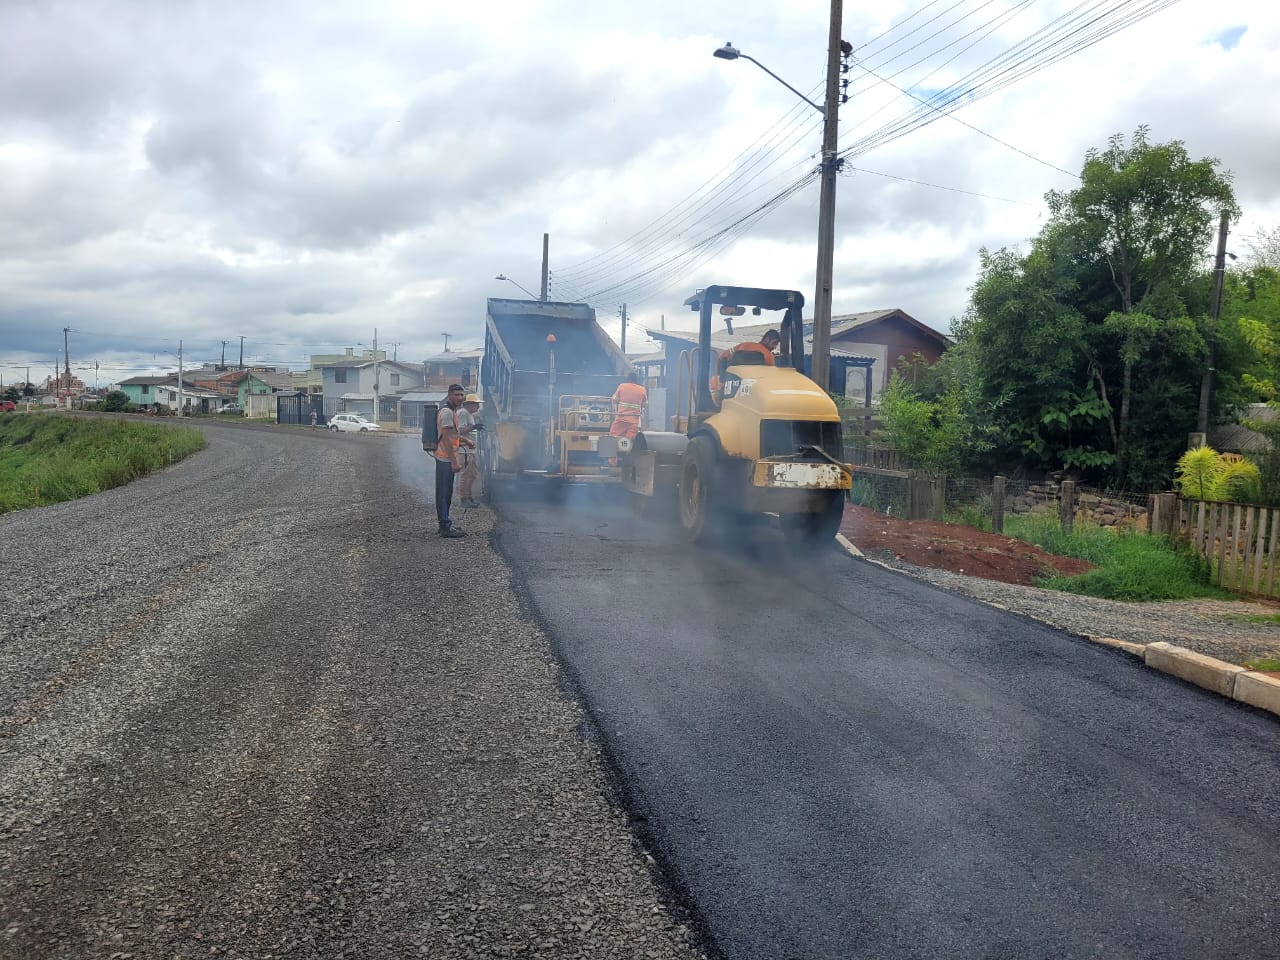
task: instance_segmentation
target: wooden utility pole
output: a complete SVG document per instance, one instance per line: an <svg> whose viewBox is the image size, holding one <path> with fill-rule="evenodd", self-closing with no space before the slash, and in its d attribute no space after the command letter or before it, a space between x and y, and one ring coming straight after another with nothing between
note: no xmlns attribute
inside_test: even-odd
<svg viewBox="0 0 1280 960"><path fill-rule="evenodd" d="M1201 385L1197 425L1197 432L1207 437L1211 393L1215 371L1216 351L1216 343L1223 291L1229 216L1228 212L1222 212L1220 219L1214 274L1214 286L1210 305L1209 326L1207 333L1207 357Z"/></svg>
<svg viewBox="0 0 1280 960"><path fill-rule="evenodd" d="M625 303L621 305L621 350L625 356L626 351L627 329L628 322L627 307Z"/></svg>
<svg viewBox="0 0 1280 960"><path fill-rule="evenodd" d="M540 300L544 302L548 301L549 297L549 233L544 233L543 238L541 280L541 291Z"/></svg>
<svg viewBox="0 0 1280 960"><path fill-rule="evenodd" d="M830 341L832 306L836 179L840 163L837 153L838 111L840 96L842 5L844 0L831 0L831 4L821 167L821 184L811 369L811 377L824 391L830 388Z"/></svg>

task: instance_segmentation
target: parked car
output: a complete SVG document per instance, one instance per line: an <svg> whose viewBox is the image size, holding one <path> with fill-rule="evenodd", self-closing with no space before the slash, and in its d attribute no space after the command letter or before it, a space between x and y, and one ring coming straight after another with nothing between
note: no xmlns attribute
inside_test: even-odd
<svg viewBox="0 0 1280 960"><path fill-rule="evenodd" d="M244 408L237 402L233 401L223 404L218 410L219 414L242 413Z"/></svg>
<svg viewBox="0 0 1280 960"><path fill-rule="evenodd" d="M9 400L0 401L0 412L9 412L16 411L18 405L13 401Z"/></svg>
<svg viewBox="0 0 1280 960"><path fill-rule="evenodd" d="M380 431L380 425L370 421L361 415L353 413L339 413L330 418L328 425L329 429L336 432L361 432Z"/></svg>

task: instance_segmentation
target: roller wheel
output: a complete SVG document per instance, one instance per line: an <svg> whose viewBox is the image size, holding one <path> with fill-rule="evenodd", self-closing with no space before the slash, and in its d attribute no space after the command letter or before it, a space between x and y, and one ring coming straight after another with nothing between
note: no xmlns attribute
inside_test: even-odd
<svg viewBox="0 0 1280 960"><path fill-rule="evenodd" d="M831 543L839 531L843 517L845 501L843 491L832 491L827 494L827 501L817 512L785 514L780 519L785 538L794 549L803 550L823 549Z"/></svg>
<svg viewBox="0 0 1280 960"><path fill-rule="evenodd" d="M724 521L723 508L719 500L725 492L717 489L718 474L716 454L712 442L703 437L696 437L691 440L685 453L679 491L680 518L688 539L696 543L707 542L723 529Z"/></svg>

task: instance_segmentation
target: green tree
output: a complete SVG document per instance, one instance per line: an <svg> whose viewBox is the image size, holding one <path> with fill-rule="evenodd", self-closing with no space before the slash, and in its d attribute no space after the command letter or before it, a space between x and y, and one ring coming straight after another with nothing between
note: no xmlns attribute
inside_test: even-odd
<svg viewBox="0 0 1280 960"><path fill-rule="evenodd" d="M4 389L3 396L4 401L18 402L22 399L22 395L17 387L12 385Z"/></svg>
<svg viewBox="0 0 1280 960"><path fill-rule="evenodd" d="M1005 453L1045 467L1071 467L1116 484L1142 488L1163 484L1195 421L1198 387L1206 353L1204 319L1208 298L1199 294L1207 249L1220 211L1238 215L1229 177L1213 159L1191 160L1181 142L1153 144L1141 127L1128 142L1117 134L1104 149L1087 152L1078 189L1047 194L1051 216L1025 256L1008 250L982 253L980 276L972 294L970 331L988 399L1006 398L1012 424Z"/></svg>
<svg viewBox="0 0 1280 960"><path fill-rule="evenodd" d="M1165 332L1185 341L1184 349L1201 349L1178 292L1195 276L1212 235L1216 215L1224 212L1239 217L1229 175L1218 171L1216 159L1191 160L1181 142L1150 144L1146 127L1139 127L1128 145L1119 133L1111 138L1106 151L1090 150L1086 155L1079 188L1068 192L1051 191L1046 197L1053 218L1101 257L1107 268L1118 304L1104 318L1101 342L1118 349L1120 359L1119 408L1111 423L1118 471L1123 479L1130 438L1135 369L1156 346L1167 346ZM1107 393L1104 364L1094 364L1093 371L1103 395ZM1182 325L1182 330L1167 330L1172 323Z"/></svg>
<svg viewBox="0 0 1280 960"><path fill-rule="evenodd" d="M126 393L119 390L113 390L106 393L103 397L100 404L99 409L108 412L118 412L127 410L132 406Z"/></svg>

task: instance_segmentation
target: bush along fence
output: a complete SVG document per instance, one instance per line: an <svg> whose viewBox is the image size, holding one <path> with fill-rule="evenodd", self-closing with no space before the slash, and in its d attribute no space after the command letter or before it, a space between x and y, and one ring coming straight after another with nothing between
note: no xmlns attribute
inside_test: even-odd
<svg viewBox="0 0 1280 960"><path fill-rule="evenodd" d="M1213 566L1217 585L1233 592L1256 596L1275 597L1280 589L1278 573L1277 550L1280 546L1280 509L1243 504L1184 499L1175 493L1152 494L1152 532L1185 538Z"/></svg>

